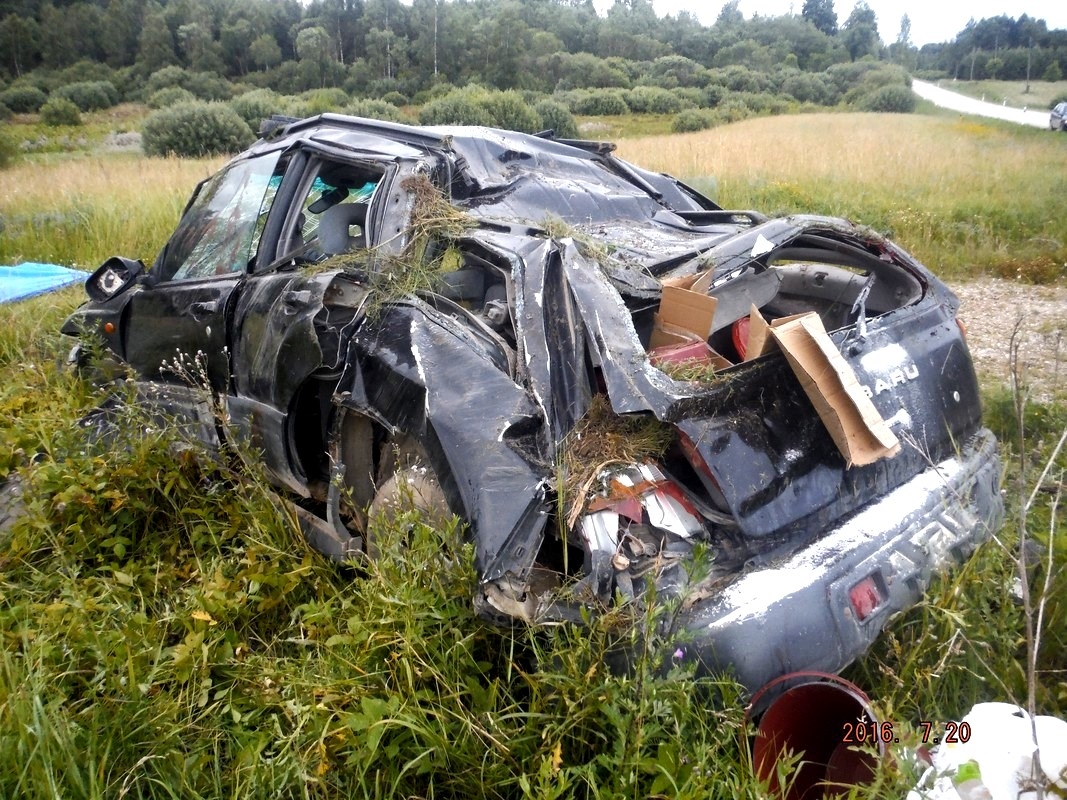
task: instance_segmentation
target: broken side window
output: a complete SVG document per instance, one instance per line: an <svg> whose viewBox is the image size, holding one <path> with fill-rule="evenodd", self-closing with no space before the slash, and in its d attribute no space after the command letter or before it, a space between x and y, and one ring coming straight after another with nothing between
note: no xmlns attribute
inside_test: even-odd
<svg viewBox="0 0 1067 800"><path fill-rule="evenodd" d="M280 151L233 164L203 185L183 217L156 267L160 280L180 280L244 272L256 254L264 226L285 169Z"/></svg>

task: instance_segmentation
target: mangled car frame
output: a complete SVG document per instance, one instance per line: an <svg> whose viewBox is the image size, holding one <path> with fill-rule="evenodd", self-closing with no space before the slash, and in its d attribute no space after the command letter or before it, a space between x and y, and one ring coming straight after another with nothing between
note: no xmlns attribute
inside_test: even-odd
<svg viewBox="0 0 1067 800"><path fill-rule="evenodd" d="M474 546L480 585L474 603L490 620L580 620L584 609L642 602L650 588L677 603L670 634L701 670L733 672L750 689L799 668L838 671L864 651L892 615L915 604L934 574L962 561L996 527L1001 513L995 440L981 425L977 382L951 291L903 250L871 231L837 219L724 210L677 180L616 159L611 145L479 128L421 128L332 115L302 120L278 120L256 144L198 187L173 235L150 268L118 256L104 263L85 284L90 298L67 322L64 332L95 336L138 377L140 395L189 420L210 445L227 435L251 441L315 548L341 560L374 550L375 520L405 491L426 511L459 515ZM225 426L173 362L198 357L204 380L225 410Z"/></svg>

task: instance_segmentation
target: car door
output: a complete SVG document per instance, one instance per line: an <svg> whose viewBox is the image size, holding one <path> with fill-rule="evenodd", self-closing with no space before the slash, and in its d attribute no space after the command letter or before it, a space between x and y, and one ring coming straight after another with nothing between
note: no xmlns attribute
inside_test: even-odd
<svg viewBox="0 0 1067 800"><path fill-rule="evenodd" d="M377 236L369 221L396 171L393 165L374 158L332 157L318 152L293 162L264 237L255 266L233 302L231 352L232 383L227 398L227 416L232 427L263 454L264 463L276 481L303 495L322 467L318 462L325 454L325 429L329 397L336 380L346 324L354 319L366 290L358 277L337 278L339 273L364 265ZM334 309L326 309L328 296Z"/></svg>
<svg viewBox="0 0 1067 800"><path fill-rule="evenodd" d="M199 187L174 233L144 282L133 288L122 319L124 351L128 362L144 379L169 383L208 383L217 394L229 391L233 308L257 253L264 228L288 161L276 151L235 162Z"/></svg>

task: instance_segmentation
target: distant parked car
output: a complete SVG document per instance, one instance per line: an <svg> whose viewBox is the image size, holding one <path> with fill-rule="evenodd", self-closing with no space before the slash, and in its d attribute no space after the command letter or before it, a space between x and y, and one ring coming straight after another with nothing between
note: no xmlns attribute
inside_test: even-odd
<svg viewBox="0 0 1067 800"><path fill-rule="evenodd" d="M1067 131L1067 101L1059 103L1053 107L1050 113L1050 130Z"/></svg>

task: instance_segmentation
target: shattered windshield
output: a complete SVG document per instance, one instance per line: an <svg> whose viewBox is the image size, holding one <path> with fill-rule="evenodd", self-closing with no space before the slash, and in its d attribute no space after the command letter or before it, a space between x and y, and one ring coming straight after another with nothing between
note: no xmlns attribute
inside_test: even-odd
<svg viewBox="0 0 1067 800"><path fill-rule="evenodd" d="M255 255L266 219L281 181L285 166L280 160L280 151L231 165L202 186L191 207L187 210L169 243L157 268L161 280L178 280L244 272Z"/></svg>

